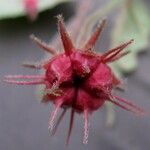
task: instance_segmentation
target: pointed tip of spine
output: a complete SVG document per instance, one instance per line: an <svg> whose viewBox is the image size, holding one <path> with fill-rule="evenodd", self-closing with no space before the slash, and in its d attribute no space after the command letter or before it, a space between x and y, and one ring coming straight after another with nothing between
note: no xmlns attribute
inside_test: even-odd
<svg viewBox="0 0 150 150"><path fill-rule="evenodd" d="M133 43L134 41L134 39L131 39L130 42Z"/></svg>
<svg viewBox="0 0 150 150"><path fill-rule="evenodd" d="M57 51L53 48L51 47L43 41L35 36L34 34L31 34L30 37L31 40L35 42L38 46L47 52L53 54L53 55L57 54Z"/></svg>
<svg viewBox="0 0 150 150"><path fill-rule="evenodd" d="M22 66L25 67L33 69L41 69L43 66L39 64L35 63L30 62L32 63L28 62L24 62L23 61Z"/></svg>
<svg viewBox="0 0 150 150"><path fill-rule="evenodd" d="M91 50L93 48L97 41L105 25L107 20L106 19L105 17L104 19L101 20L103 21L100 21L96 29L86 43L83 48L84 50L85 48L85 52L87 50Z"/></svg>
<svg viewBox="0 0 150 150"><path fill-rule="evenodd" d="M74 120L75 110L72 108L70 116L70 121L69 128L66 141L66 146L68 146L70 138L71 135L74 122Z"/></svg>
<svg viewBox="0 0 150 150"><path fill-rule="evenodd" d="M64 23L64 19L63 19L62 15L57 15L58 25L58 30L60 34L63 46L66 54L69 55L71 55L69 54L73 51L74 47L70 37L69 36L68 32L67 31Z"/></svg>
<svg viewBox="0 0 150 150"><path fill-rule="evenodd" d="M109 101L113 103L123 109L131 112L139 116L147 116L148 112L147 114L147 111L143 110L143 109L136 105L132 102L122 98L118 97L119 96L110 95L110 97Z"/></svg>
<svg viewBox="0 0 150 150"><path fill-rule="evenodd" d="M59 14L56 16L57 20L62 21L64 21L63 15L61 14Z"/></svg>
<svg viewBox="0 0 150 150"><path fill-rule="evenodd" d="M89 129L88 125L89 117L88 118L89 113L88 109L85 109L84 112L84 131L83 144L87 144L88 143Z"/></svg>
<svg viewBox="0 0 150 150"><path fill-rule="evenodd" d="M105 26L107 21L107 17L105 17L99 22L99 26L100 26L104 27Z"/></svg>
<svg viewBox="0 0 150 150"><path fill-rule="evenodd" d="M126 46L125 47L133 43L134 41L134 39L130 39L127 43L126 41Z"/></svg>
<svg viewBox="0 0 150 150"><path fill-rule="evenodd" d="M62 101L57 104L54 105L56 105L55 108L51 114L49 122L48 130L52 132L55 125L54 122L57 116L59 110L63 102Z"/></svg>
<svg viewBox="0 0 150 150"><path fill-rule="evenodd" d="M127 42L120 45L119 46L109 50L102 55L101 58L103 62L111 62L121 58L122 57L128 54L130 51L122 52L126 47L134 42L134 39L132 39Z"/></svg>

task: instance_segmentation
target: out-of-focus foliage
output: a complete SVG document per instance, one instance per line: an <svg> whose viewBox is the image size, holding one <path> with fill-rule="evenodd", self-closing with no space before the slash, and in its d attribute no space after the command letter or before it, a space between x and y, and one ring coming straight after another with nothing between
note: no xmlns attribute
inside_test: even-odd
<svg viewBox="0 0 150 150"><path fill-rule="evenodd" d="M127 41L130 39L134 39L135 42L132 44L131 45L128 49L131 50L131 53L117 61L112 65L116 72L119 76L123 73L129 73L133 71L137 68L137 56L138 52L145 50L148 47L149 43L150 25L149 14L148 10L144 4L145 3L141 0L125 0L120 9L119 15L116 18L115 22L114 27L112 30L112 38L111 36L112 41L111 41L113 46L114 46Z"/></svg>
<svg viewBox="0 0 150 150"><path fill-rule="evenodd" d="M26 12L25 12L23 0L1 0L0 3L0 20L2 19L9 18L13 18L21 16L26 15ZM40 12L51 8L55 6L60 3L67 1L70 1L68 0L38 0L38 11Z"/></svg>

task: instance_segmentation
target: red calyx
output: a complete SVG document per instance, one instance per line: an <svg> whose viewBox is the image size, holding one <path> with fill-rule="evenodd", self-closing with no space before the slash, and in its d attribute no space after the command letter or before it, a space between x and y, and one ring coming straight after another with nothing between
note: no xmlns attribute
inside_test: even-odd
<svg viewBox="0 0 150 150"><path fill-rule="evenodd" d="M27 64L28 67L44 69L45 73L43 75L31 76L6 76L5 82L12 83L29 85L32 84L45 84L45 94L41 102L52 102L56 105L51 117L49 124L49 129L52 130L54 125L54 121L58 112L60 107L64 109L54 129L54 133L60 121L66 112L67 108L71 108L70 124L67 141L68 143L71 132L73 126L74 114L76 112L80 113L84 113L85 122L84 127L84 135L83 142L87 144L88 138L88 119L89 113L94 111L102 107L105 102L109 101L122 108L126 110L131 111L138 114L144 114L145 112L140 108L130 102L112 94L112 90L121 83L113 73L111 69L107 64L112 62L120 58L129 52L123 52L123 50L134 41L132 40L106 52L100 55L93 51L94 46L99 36L106 21L104 19L102 22L96 29L95 31L87 41L85 45L80 49L75 48L71 39L65 27L62 16L60 15L57 17L58 21L58 27L64 50L62 53L58 54L54 49L55 48L50 47L43 42L37 38L33 36L31 37L41 48L54 55L54 57L47 61L42 64L36 65L31 65ZM35 81L14 81L13 78L20 78L29 79L33 78Z"/></svg>

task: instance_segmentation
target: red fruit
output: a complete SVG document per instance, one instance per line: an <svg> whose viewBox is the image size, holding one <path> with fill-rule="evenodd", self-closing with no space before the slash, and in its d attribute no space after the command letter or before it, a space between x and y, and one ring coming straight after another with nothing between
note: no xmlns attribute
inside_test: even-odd
<svg viewBox="0 0 150 150"><path fill-rule="evenodd" d="M24 8L29 18L29 19L34 20L35 20L38 14L38 0L23 0Z"/></svg>
<svg viewBox="0 0 150 150"><path fill-rule="evenodd" d="M87 144L88 136L88 117L90 113L100 108L107 100L122 108L139 114L144 114L144 111L132 103L117 96L112 93L113 89L120 84L120 81L116 78L111 69L107 64L112 62L129 53L122 50L134 41L132 40L121 45L102 54L97 54L93 49L96 42L100 34L105 23L105 19L97 28L90 38L82 48L78 49L74 46L67 32L63 21L62 16L58 15L58 26L60 35L64 49L64 52L59 53L32 35L32 38L40 47L54 55L55 56L42 64L36 65L31 65L27 64L26 66L36 68L44 69L44 74L35 76L6 76L5 81L9 83L22 84L28 85L33 84L45 84L45 95L42 100L43 103L50 102L54 102L55 108L51 116L49 124L49 129L52 130L53 128L55 118L60 107L64 109L54 129L56 129L60 121L65 113L67 108L71 108L71 113L70 126L67 141L68 141L70 136L74 118L74 112L84 113L85 122L84 129L84 137L83 142ZM32 81L19 81L11 80L14 78L35 79Z"/></svg>

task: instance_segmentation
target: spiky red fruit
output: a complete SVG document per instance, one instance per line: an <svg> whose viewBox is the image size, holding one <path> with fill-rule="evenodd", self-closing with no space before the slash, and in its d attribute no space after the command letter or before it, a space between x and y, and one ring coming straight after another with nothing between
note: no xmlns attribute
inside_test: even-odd
<svg viewBox="0 0 150 150"><path fill-rule="evenodd" d="M32 36L32 39L41 47L45 50L55 55L53 58L47 61L42 64L36 65L32 65L26 64L26 66L31 67L44 69L45 71L44 75L30 76L6 76L5 81L10 83L30 85L31 84L45 84L45 94L41 102L52 102L56 105L51 117L48 128L52 130L54 124L54 120L60 107L61 107L65 110L60 117L56 126L58 125L65 112L67 108L71 108L71 113L70 126L67 141L69 140L70 135L73 124L74 114L76 112L80 113L84 113L85 122L84 129L84 143L87 143L88 135L88 117L89 113L99 109L107 100L122 108L133 112L142 114L145 112L132 103L119 97L112 94L113 89L120 84L120 81L116 78L111 69L107 64L112 62L129 53L122 50L134 41L132 40L117 47L103 54L98 54L94 52L93 48L100 34L105 23L104 19L101 24L99 24L95 31L90 38L82 48L78 49L74 46L65 28L62 17L58 15L58 26L60 35L64 48L64 52L58 53L52 48L47 45L36 37ZM35 81L17 81L11 80L14 78L24 78L29 79L33 78Z"/></svg>
<svg viewBox="0 0 150 150"><path fill-rule="evenodd" d="M35 20L38 14L38 0L23 0L23 2L24 8L30 20Z"/></svg>

